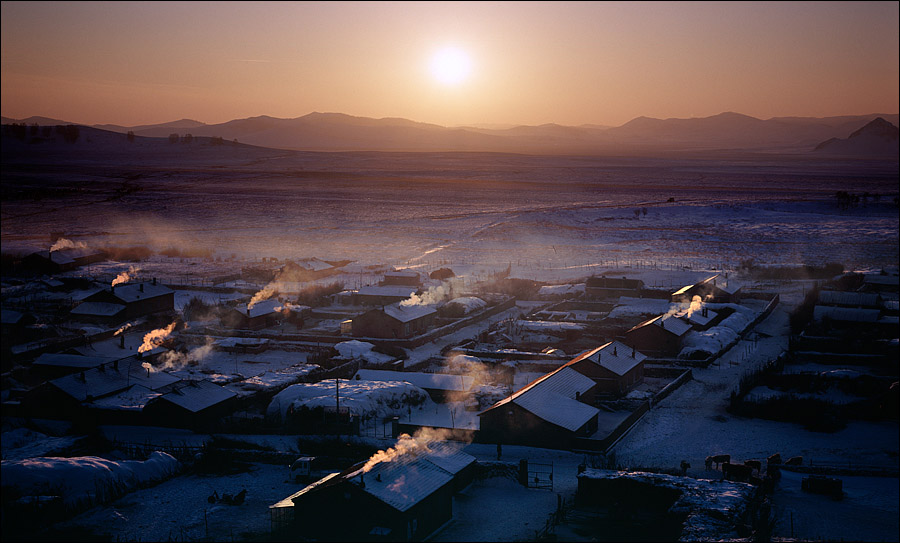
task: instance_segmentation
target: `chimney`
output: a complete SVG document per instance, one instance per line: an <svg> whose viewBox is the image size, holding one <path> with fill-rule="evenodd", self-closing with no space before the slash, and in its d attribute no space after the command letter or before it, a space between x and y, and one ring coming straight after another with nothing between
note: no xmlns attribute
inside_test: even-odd
<svg viewBox="0 0 900 543"><path fill-rule="evenodd" d="M145 284L141 283L139 285L139 290L140 292L144 292L144 285Z"/></svg>
<svg viewBox="0 0 900 543"><path fill-rule="evenodd" d="M617 348L615 345L614 348L613 355L616 356L617 356Z"/></svg>
<svg viewBox="0 0 900 543"><path fill-rule="evenodd" d="M113 366L114 370L118 371L118 360L116 360L113 362Z"/></svg>
<svg viewBox="0 0 900 543"><path fill-rule="evenodd" d="M376 478L376 481L381 482L381 475L382 474L378 473L375 478Z"/></svg>
<svg viewBox="0 0 900 543"><path fill-rule="evenodd" d="M632 349L632 358L636 358L636 350L634 346Z"/></svg>
<svg viewBox="0 0 900 543"><path fill-rule="evenodd" d="M361 473L360 476L360 487L364 489L365 487L364 477L364 473Z"/></svg>
<svg viewBox="0 0 900 543"><path fill-rule="evenodd" d="M248 319L251 315L251 310L249 304L246 311L246 312Z"/></svg>
<svg viewBox="0 0 900 543"><path fill-rule="evenodd" d="M149 366L147 368L147 377L150 378L150 374L151 370Z"/></svg>
<svg viewBox="0 0 900 543"><path fill-rule="evenodd" d="M157 283L157 281L155 277L153 277L152 282L153 285L155 286Z"/></svg>
<svg viewBox="0 0 900 543"><path fill-rule="evenodd" d="M703 318L708 317L708 309L707 307L703 307L702 312L702 316L705 317Z"/></svg>
<svg viewBox="0 0 900 543"><path fill-rule="evenodd" d="M122 334L120 334L120 337L119 348L124 349L125 345L124 338L124 333Z"/></svg>

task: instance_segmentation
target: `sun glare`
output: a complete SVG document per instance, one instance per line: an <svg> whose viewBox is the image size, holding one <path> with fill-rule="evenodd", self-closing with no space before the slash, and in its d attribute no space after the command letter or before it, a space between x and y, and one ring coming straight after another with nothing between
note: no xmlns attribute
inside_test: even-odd
<svg viewBox="0 0 900 543"><path fill-rule="evenodd" d="M471 64L468 55L463 51L454 47L447 47L439 51L432 57L431 64L431 71L434 77L441 83L453 85L463 82L468 76L471 70Z"/></svg>

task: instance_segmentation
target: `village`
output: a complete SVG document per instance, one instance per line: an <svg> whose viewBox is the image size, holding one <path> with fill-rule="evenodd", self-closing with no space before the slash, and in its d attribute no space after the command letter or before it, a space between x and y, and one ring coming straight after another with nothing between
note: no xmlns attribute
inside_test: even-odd
<svg viewBox="0 0 900 543"><path fill-rule="evenodd" d="M706 454L631 470L616 458L618 446L651 411L701 375L723 376L719 398L732 416L792 422L818 432L836 432L853 420L897 422L898 276L894 273L858 273L826 268L806 271L661 269L633 262L583 271L559 282L519 275L512 261L503 269L439 261L369 266L348 260L258 258L252 261L192 254L125 256L73 246L58 236L52 248L4 265L2 300L3 352L3 533L18 535L36 523L56 530L132 494L157 489L185 477L202 477L201 493L175 532L113 529L92 536L121 539L220 540L486 540L477 523L453 522L460 514L475 515L473 489L513 496L536 511L527 528L506 526L503 539L618 540L624 535L651 540L770 538L775 530L770 500L784 474L802 476L803 491L837 500L843 496L841 475L897 475L896 460L857 467L814 466L797 451L779 450L750 459L710 447ZM237 487L212 483L251 472L250 464L278 484ZM243 535L209 520L213 512L235 518L254 517ZM791 328L786 336L773 332L775 320ZM107 478L90 470L105 458Z"/></svg>

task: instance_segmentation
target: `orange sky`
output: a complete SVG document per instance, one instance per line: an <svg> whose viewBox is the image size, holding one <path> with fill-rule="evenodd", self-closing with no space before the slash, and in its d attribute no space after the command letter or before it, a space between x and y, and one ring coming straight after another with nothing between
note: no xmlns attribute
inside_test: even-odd
<svg viewBox="0 0 900 543"><path fill-rule="evenodd" d="M86 124L111 123L129 126L192 118L209 124L258 115L291 118L317 111L372 117L398 117L450 126L469 124L622 124L635 117L703 117L730 110L757 117L897 113L900 108L900 2L697 2L497 2L400 3L344 2L3 2L2 7L2 115L17 118L39 115ZM471 74L456 85L441 82L430 72L430 58L445 45L453 45L470 55Z"/></svg>

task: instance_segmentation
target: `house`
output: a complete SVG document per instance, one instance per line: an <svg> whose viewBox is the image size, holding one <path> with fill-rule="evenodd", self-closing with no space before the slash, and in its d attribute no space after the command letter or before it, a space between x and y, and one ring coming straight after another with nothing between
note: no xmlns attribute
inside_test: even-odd
<svg viewBox="0 0 900 543"><path fill-rule="evenodd" d="M23 267L35 273L52 274L74 270L81 266L106 260L106 256L102 251L85 248L66 248L53 251L39 251L25 256L22 261Z"/></svg>
<svg viewBox="0 0 900 543"><path fill-rule="evenodd" d="M694 296L699 296L702 302L717 303L739 303L741 291L742 287L734 282L729 283L727 275L717 274L698 283L686 286L673 293L671 297L671 302L688 303L692 302Z"/></svg>
<svg viewBox="0 0 900 543"><path fill-rule="evenodd" d="M164 393L148 401L144 409L145 420L151 425L200 429L205 427L229 413L233 409L237 396L235 392L207 380L186 380L174 384Z"/></svg>
<svg viewBox="0 0 900 543"><path fill-rule="evenodd" d="M361 337L384 338L408 338L423 333L432 325L438 311L429 305L406 305L395 303L384 307L370 310L352 319L352 332L354 336Z"/></svg>
<svg viewBox="0 0 900 543"><path fill-rule="evenodd" d="M616 278L601 276L592 276L585 281L585 296L589 299L598 299L617 298L621 296L630 296L639 297L644 286L643 281L638 279Z"/></svg>
<svg viewBox="0 0 900 543"><path fill-rule="evenodd" d="M114 357L102 356L88 356L80 354L56 353L44 353L37 357L32 363L32 368L38 371L43 378L50 379L58 378L62 376L95 368L114 361Z"/></svg>
<svg viewBox="0 0 900 543"><path fill-rule="evenodd" d="M418 290L414 287L406 286L385 285L387 286L364 286L358 289L352 296L353 305L387 305L403 301L408 299Z"/></svg>
<svg viewBox="0 0 900 543"><path fill-rule="evenodd" d="M634 348L617 341L613 341L580 355L565 365L585 376L590 378L597 384L596 395L608 395L621 396L643 381L644 360L648 357Z"/></svg>
<svg viewBox="0 0 900 543"><path fill-rule="evenodd" d="M479 433L483 441L488 442L520 444L558 448L567 448L574 438L591 436L597 430L599 410L583 401L592 399L598 385L594 380L580 373L567 364L541 377L520 390L478 414L480 421Z"/></svg>
<svg viewBox="0 0 900 543"><path fill-rule="evenodd" d="M353 377L354 380L380 381L405 381L425 390L434 401L439 402L451 400L458 400L463 395L468 394L474 382L474 378L470 376L435 373L394 371L382 370L359 369Z"/></svg>
<svg viewBox="0 0 900 543"><path fill-rule="evenodd" d="M684 337L692 328L690 324L669 314L658 316L636 325L625 333L623 343L650 356L660 358L676 356L681 350Z"/></svg>
<svg viewBox="0 0 900 543"><path fill-rule="evenodd" d="M707 330L722 320L719 313L710 310L704 304L699 310L689 311L679 316L692 326L694 330L703 331Z"/></svg>
<svg viewBox="0 0 900 543"><path fill-rule="evenodd" d="M106 304L102 305L89 306L81 311L87 316L102 316L110 319L129 320L156 313L174 311L174 291L158 283L154 277L152 281L114 285L107 289L103 289L85 298L81 305L88 303ZM80 305L74 309L72 314L77 315ZM124 306L118 310L113 306Z"/></svg>
<svg viewBox="0 0 900 543"><path fill-rule="evenodd" d="M258 330L276 325L285 317L284 312L284 304L276 299L271 299L258 302L254 304L241 305L231 310L223 320L226 325L236 329L241 329Z"/></svg>
<svg viewBox="0 0 900 543"><path fill-rule="evenodd" d="M382 283L383 286L405 286L418 288L422 286L422 282L418 273L414 271L404 270L395 270L391 271L385 272Z"/></svg>
<svg viewBox="0 0 900 543"><path fill-rule="evenodd" d="M434 442L427 445L408 447L395 446L392 451L407 450L387 460L361 462L341 472L331 474L270 507L273 529L278 537L292 538L297 537L336 541L423 541L453 517L453 494L458 487L456 482L470 472L475 461L473 457L452 447ZM406 442L414 440L405 435Z"/></svg>

